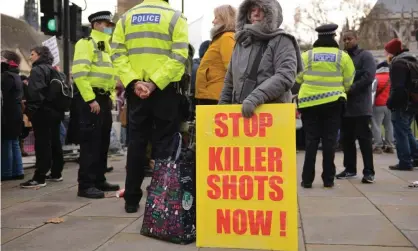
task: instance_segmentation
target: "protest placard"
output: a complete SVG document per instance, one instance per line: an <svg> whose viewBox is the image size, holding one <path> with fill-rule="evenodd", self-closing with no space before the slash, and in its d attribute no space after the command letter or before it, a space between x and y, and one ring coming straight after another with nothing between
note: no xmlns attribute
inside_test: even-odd
<svg viewBox="0 0 418 251"><path fill-rule="evenodd" d="M53 64L51 65L55 66L58 65L60 61L59 50L56 36L54 36L48 39L43 42L42 41L42 45L48 47L50 50L54 58Z"/></svg>
<svg viewBox="0 0 418 251"><path fill-rule="evenodd" d="M197 165L196 181L197 185L197 247L209 247L255 249L291 251L298 251L296 154L295 131L295 104L273 104L260 106L252 118L246 120L241 116L241 105L215 106L197 106L197 151L196 155Z"/></svg>

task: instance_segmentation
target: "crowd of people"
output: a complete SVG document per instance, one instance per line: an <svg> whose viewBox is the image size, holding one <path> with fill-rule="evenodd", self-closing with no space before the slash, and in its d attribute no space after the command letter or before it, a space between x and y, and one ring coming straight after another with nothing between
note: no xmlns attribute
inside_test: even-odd
<svg viewBox="0 0 418 251"><path fill-rule="evenodd" d="M363 183L374 183L373 153L397 153L399 163L388 167L393 170L411 170L418 165L418 146L410 128L415 116L416 97L409 87L416 84L417 59L411 55L397 38L385 45L388 60L377 65L371 53L358 47L359 38L354 30L343 33L344 51L335 40L337 25L324 25L317 28L318 38L312 49L302 53L295 37L280 28L283 21L282 8L277 0L244 0L237 10L228 4L215 8L211 40L203 42L199 49L199 58L192 60L193 50L189 43L186 19L182 13L171 8L166 0L146 0L124 14L117 23L112 23L111 12L103 11L88 16L92 29L90 36L82 39L76 44L72 69L72 77L75 87L71 108L71 123L77 130L77 142L80 146L80 160L78 196L90 198L104 198L104 191L119 191L119 185L108 183L105 177L112 119L111 110L116 91L120 98L118 104L122 111L128 148L125 191L125 210L129 213L137 212L142 195L141 185L152 160L168 157L172 135L179 131L181 123L194 117L194 106L199 105L216 105L241 104L244 118L250 118L260 105L268 103L291 103L293 87L297 86L298 108L302 115L306 151L301 186L310 189L315 176L315 163L318 147L321 141L324 158L322 179L325 187L334 187L334 178L341 179L352 178L357 175L356 140L358 140L363 158ZM59 70L52 66L53 57L48 47L40 46L31 50L32 69L29 78L20 77L18 70L20 60L16 52L2 51L2 157L2 180L24 178L19 141L24 127L23 115L28 117L35 135L36 171L31 179L21 184L23 188L43 187L47 181L62 181L63 159L60 129L64 114L48 101L48 87L52 74ZM344 153L344 171L336 175L334 159L338 141ZM372 83L377 80L376 96L372 97ZM381 132L382 123L385 129L385 137ZM26 102L22 110L23 95Z"/></svg>

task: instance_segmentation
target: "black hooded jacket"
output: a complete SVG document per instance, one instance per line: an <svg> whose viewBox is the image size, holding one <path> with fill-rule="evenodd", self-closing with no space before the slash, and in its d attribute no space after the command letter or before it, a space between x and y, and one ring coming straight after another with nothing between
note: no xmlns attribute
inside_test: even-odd
<svg viewBox="0 0 418 251"><path fill-rule="evenodd" d="M23 120L22 107L21 102L23 94L23 85L21 80L19 76L19 69L15 67L9 67L4 70L2 66L1 79L2 102L2 117L1 138L7 140L17 140L20 135L22 127Z"/></svg>
<svg viewBox="0 0 418 251"><path fill-rule="evenodd" d="M418 111L417 104L410 103L408 97L407 88L411 83L410 75L408 66L403 60L414 62L417 62L417 60L408 50L404 50L394 57L390 65L390 73L391 87L390 94L389 98L387 102L387 107L392 110L399 110L413 109L414 112ZM399 59L404 59L400 61Z"/></svg>
<svg viewBox="0 0 418 251"><path fill-rule="evenodd" d="M28 88L26 100L26 108L25 113L31 120L35 116L36 112L41 111L49 112L52 115L57 118L62 119L64 114L61 113L55 110L52 105L46 103L46 94L48 89L51 76L51 71L53 60L53 58L45 58L41 56L41 57L33 63L31 72L30 72Z"/></svg>

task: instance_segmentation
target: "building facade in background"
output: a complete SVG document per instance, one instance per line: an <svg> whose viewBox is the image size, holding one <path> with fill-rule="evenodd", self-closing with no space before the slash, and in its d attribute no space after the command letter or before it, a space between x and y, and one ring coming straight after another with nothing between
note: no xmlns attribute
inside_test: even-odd
<svg viewBox="0 0 418 251"><path fill-rule="evenodd" d="M143 2L143 0L118 0L117 7L117 13L119 16L121 15L133 7Z"/></svg>
<svg viewBox="0 0 418 251"><path fill-rule="evenodd" d="M38 31L39 29L38 7L38 1L36 0L25 0L24 9L24 14L23 19L31 26L36 30Z"/></svg>
<svg viewBox="0 0 418 251"><path fill-rule="evenodd" d="M361 44L363 48L374 50L381 50L388 41L394 38L398 38L401 39L405 46L413 51L418 51L418 43L416 38L416 34L418 30L418 0L378 0L376 4L370 12L368 16L362 20L359 30L359 34L361 39Z"/></svg>

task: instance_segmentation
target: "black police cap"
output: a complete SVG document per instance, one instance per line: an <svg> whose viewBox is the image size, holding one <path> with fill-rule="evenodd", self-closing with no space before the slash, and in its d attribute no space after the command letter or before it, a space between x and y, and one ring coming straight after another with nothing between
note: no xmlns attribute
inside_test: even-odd
<svg viewBox="0 0 418 251"><path fill-rule="evenodd" d="M336 33L337 28L338 30L338 25L336 24L324 24L326 25L322 25L316 28L315 31L319 33L318 34L319 36L328 35L335 35Z"/></svg>
<svg viewBox="0 0 418 251"><path fill-rule="evenodd" d="M88 18L89 22L91 23L99 21L106 21L113 24L112 17L112 15L110 11L102 11L91 14Z"/></svg>

